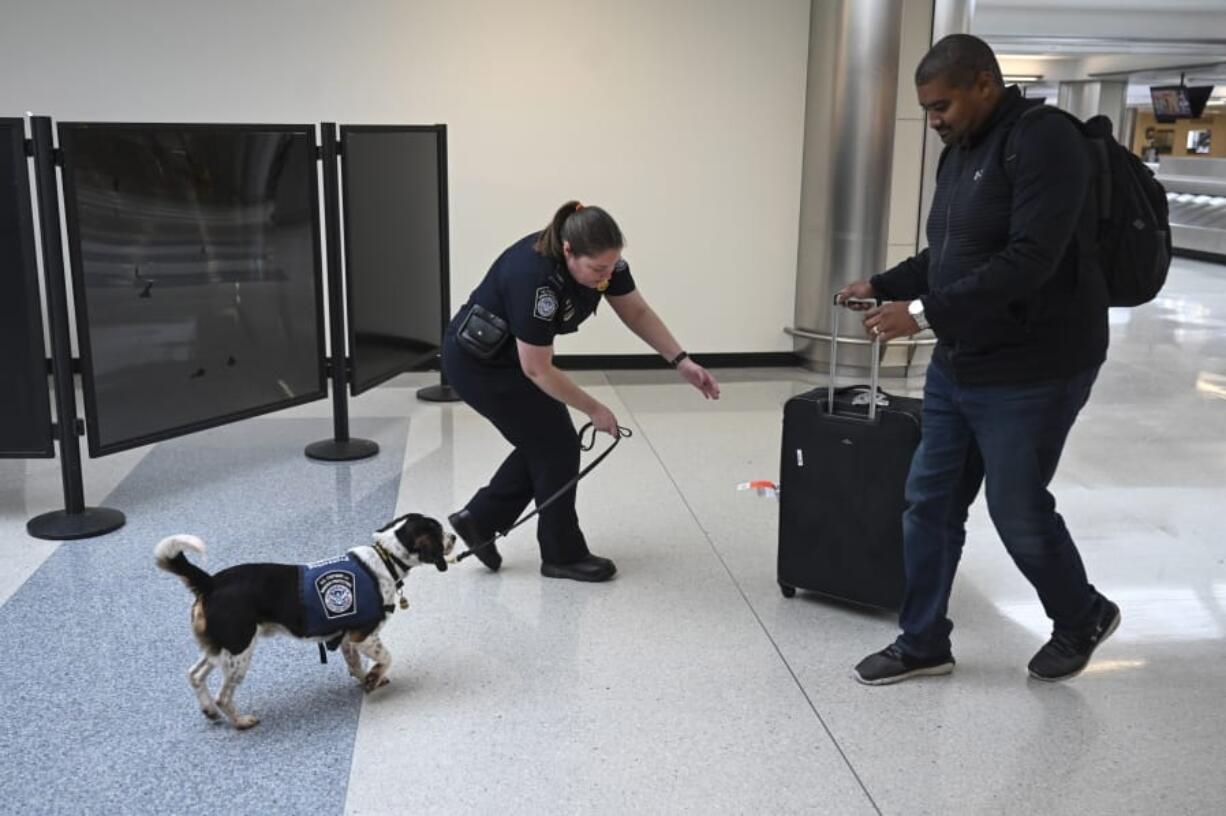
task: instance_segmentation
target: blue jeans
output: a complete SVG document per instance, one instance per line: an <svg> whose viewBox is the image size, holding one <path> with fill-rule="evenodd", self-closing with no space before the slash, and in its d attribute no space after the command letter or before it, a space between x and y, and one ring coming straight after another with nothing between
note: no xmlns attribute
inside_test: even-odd
<svg viewBox="0 0 1226 816"><path fill-rule="evenodd" d="M907 508L903 517L906 590L900 616L902 632L896 643L903 652L920 658L949 654L952 624L947 615L952 583L964 544L968 510L986 479L987 506L995 527L1015 563L1037 591L1044 608L1057 630L1079 630L1092 621L1097 593L1087 578L1082 560L1048 489L1072 424L1088 398L1098 372L1097 367L1068 378L1026 384L958 385L945 365L936 361L929 367L924 394L922 439L912 461L906 489Z"/></svg>

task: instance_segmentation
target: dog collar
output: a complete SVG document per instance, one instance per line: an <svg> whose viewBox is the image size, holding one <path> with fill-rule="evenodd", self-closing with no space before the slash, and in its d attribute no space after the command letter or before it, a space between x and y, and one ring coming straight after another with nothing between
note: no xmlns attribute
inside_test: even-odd
<svg viewBox="0 0 1226 816"><path fill-rule="evenodd" d="M410 567L376 541L372 547L394 579L394 585L399 597L398 606L403 610L408 608L409 604L404 596L403 587L404 578L407 577ZM403 575L398 575L393 562L403 570ZM385 606L385 611L390 612L394 611L391 607Z"/></svg>
<svg viewBox="0 0 1226 816"><path fill-rule="evenodd" d="M401 561L397 556L389 551L377 542L373 544L373 548L393 577L397 590L402 587L404 579L410 570L410 566ZM403 575L397 573L396 566L399 566L403 573Z"/></svg>

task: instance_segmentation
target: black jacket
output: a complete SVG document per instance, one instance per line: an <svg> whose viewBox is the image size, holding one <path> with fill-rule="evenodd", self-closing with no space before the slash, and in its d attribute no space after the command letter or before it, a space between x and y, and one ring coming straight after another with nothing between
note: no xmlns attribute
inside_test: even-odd
<svg viewBox="0 0 1226 816"><path fill-rule="evenodd" d="M984 128L966 144L948 147L942 157L932 209L927 224L928 249L872 279L876 296L894 301L921 298L928 321L939 342L933 360L947 365L958 382L980 384L1027 382L1070 376L1104 362L1108 340L1106 284L1095 262L1092 238L1096 217L1092 203L1087 202L1092 164L1087 141L1063 115L1035 115L1024 120L1013 144L1014 155L1004 156L1007 136L1025 109L1040 103L1023 99L1015 87L1009 88Z"/></svg>

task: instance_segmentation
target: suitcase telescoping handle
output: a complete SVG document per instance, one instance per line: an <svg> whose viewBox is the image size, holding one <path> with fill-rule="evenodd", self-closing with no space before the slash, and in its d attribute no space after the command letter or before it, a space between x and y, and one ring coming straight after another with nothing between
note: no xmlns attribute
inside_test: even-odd
<svg viewBox="0 0 1226 816"><path fill-rule="evenodd" d="M828 411L832 416L835 412L835 376L836 372L840 314L843 309L836 296L832 302L832 328L831 332L830 365L827 400ZM868 421L874 421L876 417L880 361L880 336L874 335L871 351L871 377L867 417Z"/></svg>

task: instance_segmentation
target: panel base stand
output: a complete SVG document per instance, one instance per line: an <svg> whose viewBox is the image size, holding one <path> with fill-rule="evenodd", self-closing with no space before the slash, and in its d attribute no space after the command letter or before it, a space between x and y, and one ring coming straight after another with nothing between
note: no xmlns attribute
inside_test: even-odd
<svg viewBox="0 0 1226 816"><path fill-rule="evenodd" d="M308 458L324 461L350 461L364 459L375 455L380 451L377 443L371 440L363 439L351 439L343 441L334 439L328 439L313 443L306 447L305 454Z"/></svg>
<svg viewBox="0 0 1226 816"><path fill-rule="evenodd" d="M33 537L46 540L73 540L93 537L105 534L118 529L126 523L125 515L120 511L108 508L96 508L88 507L79 513L70 513L65 510L49 512L36 517L27 523L27 532Z"/></svg>
<svg viewBox="0 0 1226 816"><path fill-rule="evenodd" d="M416 393L417 398L424 401L435 402L455 402L460 401L461 397L448 385L440 384L421 388Z"/></svg>

